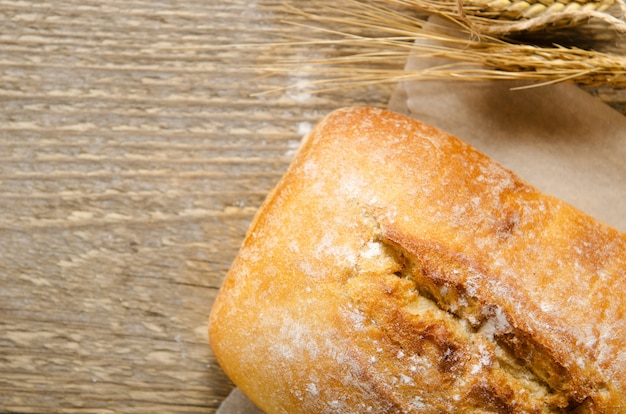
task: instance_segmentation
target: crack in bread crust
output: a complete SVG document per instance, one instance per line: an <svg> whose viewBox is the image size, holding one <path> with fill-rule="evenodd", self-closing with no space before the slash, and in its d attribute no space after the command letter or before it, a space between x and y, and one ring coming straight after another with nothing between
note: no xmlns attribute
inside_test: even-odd
<svg viewBox="0 0 626 414"><path fill-rule="evenodd" d="M514 413L529 412L544 413L593 412L591 398L575 385L568 371L551 355L550 351L533 339L531 335L517 328L503 309L467 292L472 288L458 283L448 273L469 271L466 264L459 261L451 266L450 259L434 256L416 258L396 243L380 235L380 230L376 230L377 236L365 246L358 262L354 278L348 282L348 290L356 307L371 319L401 352L431 361L436 374L449 395L463 398L481 412Z"/></svg>

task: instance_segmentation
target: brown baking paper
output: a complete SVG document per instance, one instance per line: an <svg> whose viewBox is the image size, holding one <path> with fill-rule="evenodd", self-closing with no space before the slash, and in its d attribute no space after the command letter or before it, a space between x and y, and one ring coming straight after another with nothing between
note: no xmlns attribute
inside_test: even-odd
<svg viewBox="0 0 626 414"><path fill-rule="evenodd" d="M216 414L263 414L263 412L256 407L238 388L234 388L226 399L225 399L216 412Z"/></svg>
<svg viewBox="0 0 626 414"><path fill-rule="evenodd" d="M407 114L421 121L429 123L460 138L515 172L520 176L543 191L558 197L596 218L622 231L626 231L626 117L606 105L574 85L565 83L519 90L511 90L524 84L517 82L502 81L480 82L446 81L414 81L399 84L389 104L389 109ZM236 388L220 408L217 414L262 413ZM444 63L441 59L414 58L407 61L406 70L416 70Z"/></svg>
<svg viewBox="0 0 626 414"><path fill-rule="evenodd" d="M573 84L565 83L521 89L514 89L531 84L514 81L468 82L450 80L444 81L403 82L399 84L389 104L389 109L407 114L421 121L429 123L460 138L515 172L521 177L544 192L558 197L594 217L622 231L626 231L626 117ZM451 63L443 58L408 58L406 71L415 71Z"/></svg>

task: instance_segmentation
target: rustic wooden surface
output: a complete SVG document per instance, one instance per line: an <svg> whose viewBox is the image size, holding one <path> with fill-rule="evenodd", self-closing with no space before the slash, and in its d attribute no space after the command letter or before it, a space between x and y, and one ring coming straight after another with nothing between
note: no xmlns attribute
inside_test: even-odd
<svg viewBox="0 0 626 414"><path fill-rule="evenodd" d="M234 45L273 39L275 31L306 36L306 29L282 24L284 17L276 6L245 0L210 1L66 0L39 2L0 0L0 412L74 413L213 412L232 387L215 362L206 340L206 324L212 302L258 205L285 170L302 136L321 116L338 107L356 104L387 106L391 85L311 96L305 88L261 97L250 96L269 82L278 86L297 83L299 74L270 79L259 78L246 67L272 63L272 56ZM618 108L623 100L604 90L604 98ZM286 52L305 57L307 48L293 47Z"/></svg>
<svg viewBox="0 0 626 414"><path fill-rule="evenodd" d="M275 40L272 31L284 30L276 6L262 6L251 0L206 1L78 0L35 2L14 0L0 3L0 412L186 412L213 413L232 387L216 364L207 343L206 324L212 302L258 205L286 168L302 134L325 113L340 106L354 104L386 105L389 87L311 97L304 89L263 97L251 97L268 82L286 85L299 79L260 79L245 67L270 61L234 44ZM294 55L307 50L293 48Z"/></svg>

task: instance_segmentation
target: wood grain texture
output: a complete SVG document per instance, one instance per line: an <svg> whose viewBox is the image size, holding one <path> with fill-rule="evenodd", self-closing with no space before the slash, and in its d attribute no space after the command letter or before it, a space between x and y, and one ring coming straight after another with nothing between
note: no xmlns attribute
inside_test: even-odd
<svg viewBox="0 0 626 414"><path fill-rule="evenodd" d="M237 45L275 40L277 36L307 36L306 28L284 25L279 6L252 1L155 0L52 0L45 2L0 0L0 412L75 413L214 412L232 386L215 362L206 340L207 317L219 286L241 242L254 211L286 169L302 135L325 114L338 107L358 104L386 107L392 85L311 96L305 87L262 97L251 96L268 86L287 86L298 82L300 74L266 79L246 68L276 60L271 53L256 54ZM280 54L302 57L310 51L294 45ZM320 55L337 51L319 48Z"/></svg>
<svg viewBox="0 0 626 414"><path fill-rule="evenodd" d="M217 365L207 344L206 325L211 304L257 207L286 168L303 132L325 113L343 104L386 104L388 88L311 98L301 90L264 98L251 97L267 82L246 69L262 59L232 45L271 40L281 28L278 9L246 0L212 1L99 1L67 0L42 2L0 1L0 346L0 412L185 412L213 413L232 386ZM273 79L278 86L289 79Z"/></svg>

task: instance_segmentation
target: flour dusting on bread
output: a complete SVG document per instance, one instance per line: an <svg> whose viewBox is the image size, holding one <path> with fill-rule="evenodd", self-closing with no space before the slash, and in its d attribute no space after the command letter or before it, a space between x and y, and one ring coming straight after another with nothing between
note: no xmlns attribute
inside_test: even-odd
<svg viewBox="0 0 626 414"><path fill-rule="evenodd" d="M453 136L402 115L371 108L348 108L329 115L308 134L288 171L260 209L211 312L210 337L215 354L229 377L268 414L279 413L608 413L626 412L626 246L626 236L522 181L516 175Z"/></svg>

